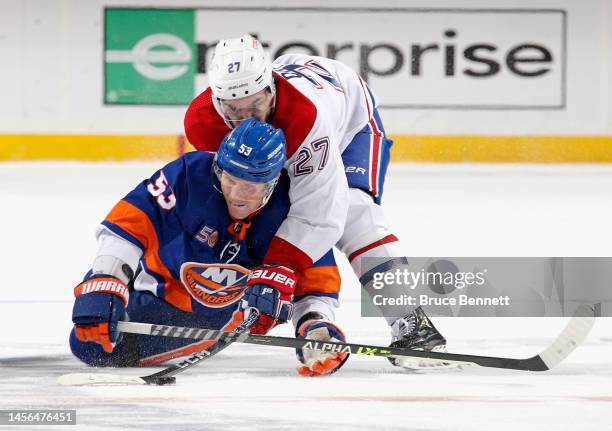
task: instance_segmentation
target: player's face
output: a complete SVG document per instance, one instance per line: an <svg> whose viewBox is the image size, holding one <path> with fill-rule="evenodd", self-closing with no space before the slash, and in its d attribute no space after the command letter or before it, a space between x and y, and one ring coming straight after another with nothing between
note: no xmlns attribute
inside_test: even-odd
<svg viewBox="0 0 612 431"><path fill-rule="evenodd" d="M231 175L224 171L222 172L220 180L222 191L226 201L230 215L236 219L242 219L247 217L252 213L259 209L262 205L265 194L266 185L263 183L256 183L240 179Z"/></svg>
<svg viewBox="0 0 612 431"><path fill-rule="evenodd" d="M242 122L251 118L255 118L260 121L266 121L272 110L274 96L267 88L253 95L239 99L229 100L220 100L222 110L233 126L236 127Z"/></svg>

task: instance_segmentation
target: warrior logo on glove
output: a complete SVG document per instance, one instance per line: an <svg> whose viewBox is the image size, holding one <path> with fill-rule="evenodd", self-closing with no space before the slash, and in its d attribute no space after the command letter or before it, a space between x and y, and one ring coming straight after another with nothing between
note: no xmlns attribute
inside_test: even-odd
<svg viewBox="0 0 612 431"><path fill-rule="evenodd" d="M98 343L106 353L112 353L119 335L117 328L117 321L121 319L129 302L129 290L126 284L114 276L102 274L97 274L79 284L74 290L75 300L73 308L72 319L75 326L75 335L80 341Z"/></svg>

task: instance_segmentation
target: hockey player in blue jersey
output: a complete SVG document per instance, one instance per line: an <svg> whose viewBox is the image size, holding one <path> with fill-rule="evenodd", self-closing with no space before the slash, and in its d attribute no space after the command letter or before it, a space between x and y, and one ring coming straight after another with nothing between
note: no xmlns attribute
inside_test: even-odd
<svg viewBox="0 0 612 431"><path fill-rule="evenodd" d="M331 251L298 277L288 268L263 264L268 246L289 211L289 182L283 169L286 159L286 142L281 130L253 119L243 123L224 138L217 154L202 152L189 153L167 165L139 185L115 205L97 230L99 248L92 268L76 288L72 319L75 326L69 338L73 354L86 364L98 366L132 366L155 365L200 351L210 346L213 342L117 333L117 322L122 319L150 323L185 326L199 326L230 331L240 324L248 307L256 307L261 316L250 332L263 334L276 325L293 319L298 337L326 340L345 340L343 333L334 322L334 310L328 304L337 302L340 280ZM302 365L297 370L304 376L328 374L337 370L347 358L346 354L306 350L297 352Z"/></svg>

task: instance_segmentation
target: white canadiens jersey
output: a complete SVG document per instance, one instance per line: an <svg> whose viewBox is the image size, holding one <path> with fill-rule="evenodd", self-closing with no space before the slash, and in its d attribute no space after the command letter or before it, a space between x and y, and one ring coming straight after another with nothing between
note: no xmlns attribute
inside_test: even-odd
<svg viewBox="0 0 612 431"><path fill-rule="evenodd" d="M317 260L339 240L344 230L349 203L348 188L341 155L356 134L372 121L375 100L366 85L356 72L340 62L326 58L292 54L281 56L273 62L277 85L277 101L272 124L284 130L288 144L288 159L286 167L291 178L290 197L292 204L288 217L278 230L277 235L294 245L307 254L313 261Z"/></svg>

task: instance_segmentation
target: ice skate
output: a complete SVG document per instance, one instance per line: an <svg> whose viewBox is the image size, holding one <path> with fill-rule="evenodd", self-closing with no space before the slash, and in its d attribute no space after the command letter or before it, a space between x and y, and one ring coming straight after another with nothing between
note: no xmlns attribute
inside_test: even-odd
<svg viewBox="0 0 612 431"><path fill-rule="evenodd" d="M436 352L446 352L446 340L435 327L426 315L422 308L418 307L410 315L396 320L391 327L392 331L392 340L391 347L397 347ZM416 358L404 358L388 357L389 361L394 365L411 370L438 369L444 369L457 368L456 364L433 362Z"/></svg>

